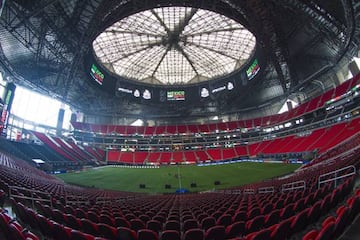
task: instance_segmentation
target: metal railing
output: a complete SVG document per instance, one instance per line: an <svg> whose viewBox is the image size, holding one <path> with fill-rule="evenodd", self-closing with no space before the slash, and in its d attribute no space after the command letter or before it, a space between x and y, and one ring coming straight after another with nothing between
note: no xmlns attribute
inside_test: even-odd
<svg viewBox="0 0 360 240"><path fill-rule="evenodd" d="M301 181L290 182L292 183L287 183L282 185L281 190L282 192L291 191L302 189L305 190L306 188L306 182L303 180L299 180Z"/></svg>
<svg viewBox="0 0 360 240"><path fill-rule="evenodd" d="M268 187L262 187L258 189L258 193L262 194L269 193L273 193L275 192L275 188L272 186Z"/></svg>
<svg viewBox="0 0 360 240"><path fill-rule="evenodd" d="M236 190L232 190L232 194L240 195L241 194L241 190L239 189L234 189Z"/></svg>
<svg viewBox="0 0 360 240"><path fill-rule="evenodd" d="M338 180L351 176L352 176L356 174L356 170L355 166L351 165L340 169L335 170L331 172L320 175L318 179L318 188L320 189L322 184L324 184L330 182L334 182L334 187L337 187L338 183Z"/></svg>
<svg viewBox="0 0 360 240"><path fill-rule="evenodd" d="M255 194L255 189L244 189L243 192L243 194Z"/></svg>
<svg viewBox="0 0 360 240"><path fill-rule="evenodd" d="M86 205L90 204L90 202L88 198L83 196L73 195L66 195L66 199L65 197L66 204L73 205Z"/></svg>
<svg viewBox="0 0 360 240"><path fill-rule="evenodd" d="M13 186L9 186L9 196L10 198L14 198L15 200L20 199L28 200L31 201L32 207L34 210L35 206L35 202L42 202L49 203L50 207L52 207L52 197L50 193L34 190L21 187Z"/></svg>

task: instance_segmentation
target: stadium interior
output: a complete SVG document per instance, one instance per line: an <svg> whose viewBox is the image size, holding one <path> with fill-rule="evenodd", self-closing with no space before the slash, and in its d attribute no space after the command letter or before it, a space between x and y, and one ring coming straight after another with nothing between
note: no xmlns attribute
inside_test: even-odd
<svg viewBox="0 0 360 240"><path fill-rule="evenodd" d="M113 240L271 240L360 239L360 176L360 2L355 0L328 1L322 0L211 0L203 1L157 0L149 1L127 0L0 0L0 240ZM291 171L251 182L232 182L237 175L222 178L209 172L208 185L203 184L200 168L217 170L219 166L246 171L237 173L251 179L262 171L270 173L274 166L291 166ZM127 176L133 170L140 170L127 181L115 174L110 181L122 181L133 188L112 189L109 182L99 186L91 182L71 182L66 179L109 170L120 170ZM141 174L154 169L165 170L156 177L162 183L155 189ZM186 179L185 169L193 172L191 179Z"/></svg>

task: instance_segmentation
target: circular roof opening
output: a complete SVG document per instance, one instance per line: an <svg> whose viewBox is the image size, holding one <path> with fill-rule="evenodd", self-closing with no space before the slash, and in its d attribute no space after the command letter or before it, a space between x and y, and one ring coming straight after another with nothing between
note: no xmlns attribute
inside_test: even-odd
<svg viewBox="0 0 360 240"><path fill-rule="evenodd" d="M256 37L241 24L223 15L206 10L187 7L163 7L140 12L122 19L106 29L94 39L93 46L94 52L100 63L111 72L131 80L158 85L177 85L192 84L206 81L226 75L240 68L251 57L256 45Z"/></svg>

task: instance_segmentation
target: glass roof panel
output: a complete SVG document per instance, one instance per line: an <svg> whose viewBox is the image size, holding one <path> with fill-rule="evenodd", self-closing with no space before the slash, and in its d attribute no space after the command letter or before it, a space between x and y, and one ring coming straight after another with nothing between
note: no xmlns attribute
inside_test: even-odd
<svg viewBox="0 0 360 240"><path fill-rule="evenodd" d="M155 46L157 47L148 48L138 52L134 54L132 54L125 58L120 59L120 60L113 63L114 72L122 76L126 76L128 78L136 80L142 81L147 78L151 77L156 69L157 65L166 53L166 49L161 46Z"/></svg>
<svg viewBox="0 0 360 240"><path fill-rule="evenodd" d="M156 79L157 79L165 84L181 84L190 80L196 76L196 74L189 61L185 57L182 53L174 49L170 49L167 53L160 65L155 74ZM183 66L180 68L177 66Z"/></svg>
<svg viewBox="0 0 360 240"><path fill-rule="evenodd" d="M231 73L242 66L251 56L255 49L256 41L254 35L237 22L227 17L211 11L186 7L164 7L140 12L120 20L109 27L96 38L93 43L93 49L99 61L111 71L123 77L142 82L166 85L179 85L207 80Z"/></svg>
<svg viewBox="0 0 360 240"><path fill-rule="evenodd" d="M208 78L220 76L228 73L233 71L236 63L236 59L233 59L229 57L210 50L204 48L200 48L188 45L184 49L185 53L191 56L191 61L197 70L198 74L202 76L206 76Z"/></svg>

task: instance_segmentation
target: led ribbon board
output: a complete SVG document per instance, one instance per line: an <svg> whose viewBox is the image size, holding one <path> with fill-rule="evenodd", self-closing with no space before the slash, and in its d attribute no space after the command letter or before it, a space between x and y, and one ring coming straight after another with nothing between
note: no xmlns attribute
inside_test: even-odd
<svg viewBox="0 0 360 240"><path fill-rule="evenodd" d="M104 75L98 68L95 64L92 64L91 66L91 70L90 74L93 79L99 84L101 85L103 84L104 76Z"/></svg>
<svg viewBox="0 0 360 240"><path fill-rule="evenodd" d="M248 69L246 71L247 76L249 80L250 80L255 77L258 72L259 72L260 68L259 64L257 59L255 59Z"/></svg>
<svg viewBox="0 0 360 240"><path fill-rule="evenodd" d="M181 90L177 91L168 91L167 94L167 100L170 101L184 101L185 99L185 91Z"/></svg>

